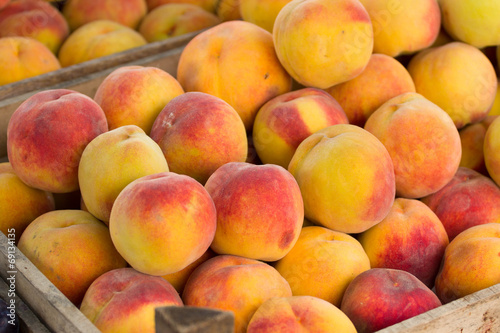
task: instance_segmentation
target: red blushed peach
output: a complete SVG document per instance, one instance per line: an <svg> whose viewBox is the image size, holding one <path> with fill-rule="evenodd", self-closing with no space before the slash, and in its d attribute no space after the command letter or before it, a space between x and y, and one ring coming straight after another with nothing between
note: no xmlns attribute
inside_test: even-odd
<svg viewBox="0 0 500 333"><path fill-rule="evenodd" d="M174 3L183 3L195 5L200 7L209 12L214 13L215 13L215 8L218 1L219 0L146 0L147 5L148 7L148 11L150 12L154 9L162 5Z"/></svg>
<svg viewBox="0 0 500 333"><path fill-rule="evenodd" d="M342 107L347 116L349 123L363 127L366 121L373 112L389 99L406 92L415 92L415 86L411 77L406 68L398 61L394 58L383 54L372 54L366 67L362 73L353 79L326 89L325 90L337 100Z"/></svg>
<svg viewBox="0 0 500 333"><path fill-rule="evenodd" d="M261 304L272 297L291 297L292 293L288 282L271 266L261 261L230 255L219 255L206 261L196 268L187 281L182 296L182 300L186 306L208 307L233 312L235 319L235 333L244 333L252 316Z"/></svg>
<svg viewBox="0 0 500 333"><path fill-rule="evenodd" d="M78 306L82 300L86 291L94 280L106 272L118 268L126 267L127 263L116 250L111 240L108 228L100 221L87 212L76 210L56 210L45 213L30 223L19 239L18 248L71 302Z"/></svg>
<svg viewBox="0 0 500 333"><path fill-rule="evenodd" d="M384 268L373 268L358 275L347 288L340 308L351 320L359 333L368 333L377 331L443 305L431 289L410 273L401 270Z"/></svg>
<svg viewBox="0 0 500 333"><path fill-rule="evenodd" d="M169 165L170 171L190 176L204 184L210 176L221 166L230 162L243 162L247 159L248 147L247 136L244 125L236 110L223 100L212 95L200 92L188 92L172 99L161 111L153 124L150 136L161 148Z"/></svg>
<svg viewBox="0 0 500 333"><path fill-rule="evenodd" d="M443 225L438 217L430 208L420 201L414 199L396 198L390 212L381 222L359 235L358 239L370 259L371 268L390 268L406 271L414 275L428 287L432 288L446 247L449 243L448 235Z"/></svg>
<svg viewBox="0 0 500 333"><path fill-rule="evenodd" d="M345 124L349 122L346 115L338 102L327 93L317 88L304 88L280 95L270 100L259 109L254 122L252 136L255 147L261 161L266 164L276 164L287 168L296 149L301 142L316 131L337 124Z"/></svg>
<svg viewBox="0 0 500 333"><path fill-rule="evenodd" d="M80 307L81 312L102 332L136 332L155 333L155 308L167 306L183 306L183 303L176 291L168 282L161 278L140 273L131 268L122 268L110 271L97 278L88 289Z"/></svg>
<svg viewBox="0 0 500 333"><path fill-rule="evenodd" d="M8 159L19 178L29 186L43 190L58 193L72 192L79 188L78 173L78 166L84 149L94 138L108 130L107 120L103 111L100 106L87 96L75 91L64 89L54 89L36 93L23 102L15 111L9 121L7 132L7 145Z"/></svg>
<svg viewBox="0 0 500 333"><path fill-rule="evenodd" d="M436 293L443 303L447 303L494 285L500 283L500 276L498 268L500 267L500 223L490 223L474 226L462 232L451 241L445 252L441 269L437 276L435 285Z"/></svg>
<svg viewBox="0 0 500 333"><path fill-rule="evenodd" d="M0 9L1 9L7 5L9 2L10 4L10 0L0 0Z"/></svg>
<svg viewBox="0 0 500 333"><path fill-rule="evenodd" d="M266 301L260 306L252 317L247 328L247 333L266 333L309 332L326 332L349 333L356 333L356 329L351 321L341 310L330 303L317 297L307 296L293 296L291 297L278 297L272 298Z"/></svg>
<svg viewBox="0 0 500 333"><path fill-rule="evenodd" d="M483 149L485 165L489 175L495 182L498 185L500 185L500 117L497 117L490 125L487 130L484 138Z"/></svg>
<svg viewBox="0 0 500 333"><path fill-rule="evenodd" d="M453 178L440 190L428 196L421 199L428 207L434 211L444 226L448 235L450 242L461 232L471 227L476 225L496 222L500 224L500 189L490 178L479 173L471 169L460 166Z"/></svg>
<svg viewBox="0 0 500 333"><path fill-rule="evenodd" d="M144 176L130 183L120 192L113 205L109 221L109 229L113 243L118 251L131 266L137 270L146 274L161 276L179 271L194 262L205 253L214 239L217 217L214 203L205 188L191 177L170 172L165 172Z"/></svg>
<svg viewBox="0 0 500 333"><path fill-rule="evenodd" d="M420 198L436 192L444 186L452 179L458 168L461 158L461 145L459 133L451 117L438 106L417 93L404 93L389 100L376 110L368 119L364 127L369 132L379 139L387 149L393 161L396 181L396 193L398 197L413 198Z"/></svg>
<svg viewBox="0 0 500 333"><path fill-rule="evenodd" d="M303 203L299 187L291 174L285 169L276 165L256 165L244 162L231 162L222 166L213 173L205 184L206 189L213 199L217 212L217 227L211 247L216 253L236 255L253 259L268 261L274 261L283 257L294 245L300 233L304 217Z"/></svg>

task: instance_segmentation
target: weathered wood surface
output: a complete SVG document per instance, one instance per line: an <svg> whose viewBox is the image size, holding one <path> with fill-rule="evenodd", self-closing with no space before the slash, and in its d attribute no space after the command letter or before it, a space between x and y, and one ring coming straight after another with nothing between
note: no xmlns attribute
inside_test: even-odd
<svg viewBox="0 0 500 333"><path fill-rule="evenodd" d="M234 333L234 313L227 311L222 311L206 308L202 308L187 306L177 307L179 306L167 306L156 308L155 315L155 325L157 333Z"/></svg>

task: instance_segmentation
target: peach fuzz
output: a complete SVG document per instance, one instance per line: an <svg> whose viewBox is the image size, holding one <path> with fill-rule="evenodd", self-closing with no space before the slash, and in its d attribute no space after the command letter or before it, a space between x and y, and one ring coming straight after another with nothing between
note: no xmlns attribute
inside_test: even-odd
<svg viewBox="0 0 500 333"><path fill-rule="evenodd" d="M215 13L215 8L218 1L219 0L146 0L146 1L148 8L148 12L150 12L156 8L162 5L176 3L190 4L198 6L209 12L214 13Z"/></svg>
<svg viewBox="0 0 500 333"><path fill-rule="evenodd" d="M132 29L136 29L141 21L148 11L146 0L129 0L125 1L105 0L66 0L62 8L62 13L67 21L72 32L73 31L90 22L98 20L110 20L119 23Z"/></svg>
<svg viewBox="0 0 500 333"><path fill-rule="evenodd" d="M294 296L290 297L280 297L272 298L266 301L260 306L252 317L247 328L247 333L310 332L327 332L350 333L356 333L356 329L351 321L341 310L330 303L319 298L310 296Z"/></svg>
<svg viewBox="0 0 500 333"><path fill-rule="evenodd" d="M317 88L304 88L280 95L270 100L259 109L254 122L252 135L254 144L260 160L266 164L271 163L287 168L296 149L301 142L316 131L332 125L349 123L347 116L338 102L327 93Z"/></svg>
<svg viewBox="0 0 500 333"><path fill-rule="evenodd" d="M273 38L277 55L280 61L290 75L299 83L303 85L324 89L352 79L361 73L366 66L372 53L374 41L372 23L368 13L362 4L357 0L293 0L284 6L276 17L273 29Z"/></svg>
<svg viewBox="0 0 500 333"><path fill-rule="evenodd" d="M253 259L268 261L275 261L286 255L294 245L300 233L304 217L303 202L299 188L293 176L285 169L279 166L270 164L262 165L255 165L244 162L231 162L222 166L214 172L206 182L205 187L213 200L217 211L217 227L211 247L216 253L236 255Z"/></svg>
<svg viewBox="0 0 500 333"><path fill-rule="evenodd" d="M79 210L56 210L45 213L34 220L25 230L19 239L18 248L74 305L79 306L87 290L93 281L104 273L117 268L127 267L127 263L116 250L111 240L108 228L89 213Z"/></svg>
<svg viewBox="0 0 500 333"><path fill-rule="evenodd" d="M0 216L2 216L0 224L0 232L6 235L10 233L15 233L16 243L27 226L40 215L55 209L54 195L50 192L37 189L27 186L15 173L9 162L4 162L0 164Z"/></svg>
<svg viewBox="0 0 500 333"><path fill-rule="evenodd" d="M11 2L0 11L0 37L17 36L31 37L41 42L45 45L56 55L60 46L69 34L69 29L68 24L62 14L53 6L45 1L29 0L16 1Z"/></svg>
<svg viewBox="0 0 500 333"><path fill-rule="evenodd" d="M206 307L233 312L235 320L234 333L244 333L252 316L261 304L272 297L291 297L292 293L288 282L270 265L261 261L230 255L219 255L206 261L196 268L187 281L182 296L182 300L186 306Z"/></svg>
<svg viewBox="0 0 500 333"><path fill-rule="evenodd" d="M80 190L85 206L89 212L108 225L111 210L114 202L119 193L131 182L146 175L169 171L167 162L159 146L141 129L135 125L125 125L98 136L84 148L78 168L78 179L80 186Z"/></svg>
<svg viewBox="0 0 500 333"><path fill-rule="evenodd" d="M0 63L0 71L2 74L0 77L0 86L8 84L57 70L61 68L59 60L50 50L46 45L32 38L18 37L6 37L0 38L0 55L2 59Z"/></svg>
<svg viewBox="0 0 500 333"><path fill-rule="evenodd" d="M443 305L431 289L410 273L401 270L384 268L373 268L356 276L347 289L340 308L351 320L359 333L368 333L375 332Z"/></svg>
<svg viewBox="0 0 500 333"><path fill-rule="evenodd" d="M379 223L356 237L363 247L370 260L371 268L389 268L402 270L411 273L428 287L432 288L446 247L449 243L448 235L442 223L436 214L426 205L420 201L415 199L396 198L390 213Z"/></svg>
<svg viewBox="0 0 500 333"><path fill-rule="evenodd" d="M487 130L484 138L483 149L485 165L489 175L495 182L496 184L500 186L500 117L497 117L490 125Z"/></svg>
<svg viewBox="0 0 500 333"><path fill-rule="evenodd" d="M274 23L279 12L285 5L292 0L240 0L239 2L241 17L244 21L250 22L255 24L259 26L272 33L273 29Z"/></svg>
<svg viewBox="0 0 500 333"><path fill-rule="evenodd" d="M108 130L106 118L100 106L87 96L75 91L66 89L53 89L39 92L26 99L14 112L10 118L7 130L7 148L8 158L18 177L29 186L56 193L64 193L76 191L79 187L78 176L78 167L83 150L93 139Z"/></svg>
<svg viewBox="0 0 500 333"><path fill-rule="evenodd" d="M421 0L416 2L411 0L402 0L398 1L388 0L359 0L363 5L369 14L373 24L374 36L374 43L373 52L385 54L392 57L404 54L411 54L431 46L438 36L441 26L441 12L437 0Z"/></svg>
<svg viewBox="0 0 500 333"><path fill-rule="evenodd" d="M208 249L214 238L217 221L217 215L214 203L206 189L193 178L171 172L164 172L155 174L147 175L135 180L126 186L117 197L112 207L109 222L109 229L113 243L118 251L131 266L142 273L159 276L177 272L185 268L201 257Z"/></svg>
<svg viewBox="0 0 500 333"><path fill-rule="evenodd" d="M204 184L211 175L220 167L229 162L245 162L248 151L247 136L244 125L236 110L223 100L212 95L200 92L188 92L172 99L159 113L152 127L150 136L161 148L165 157L169 164L170 171L187 175Z"/></svg>
<svg viewBox="0 0 500 333"><path fill-rule="evenodd" d="M407 68L414 81L417 92L446 111L459 129L470 123L474 123L483 119L488 113L494 101L497 89L497 79L494 67L485 54L475 47L461 42L452 42L442 46L430 48L419 52L410 61ZM441 78L436 81L436 77Z"/></svg>
<svg viewBox="0 0 500 333"><path fill-rule="evenodd" d="M228 21L220 24L202 32L191 40L185 47L180 56L177 69L177 79L186 91L198 91L207 93L220 98L230 104L238 113L242 119L247 131L251 130L255 116L261 106L270 99L291 90L292 80L290 76L281 65L276 55L271 33L251 23L243 21Z"/></svg>
<svg viewBox="0 0 500 333"><path fill-rule="evenodd" d="M417 93L404 93L389 100L374 112L368 119L364 127L369 132L379 139L387 149L393 161L396 183L396 195L405 198L420 198L436 192L448 183L453 177L459 166L461 158L461 143L458 131L449 115L438 106Z"/></svg>
<svg viewBox="0 0 500 333"><path fill-rule="evenodd" d="M209 12L198 6L191 4L177 3L173 3L160 6L147 13L141 22L138 28L139 33L149 42L161 41L161 40L212 27L220 23L220 19L213 13Z"/></svg>
<svg viewBox="0 0 500 333"><path fill-rule="evenodd" d="M105 56L111 55L147 44L147 42L141 34L133 29L113 21L107 20L98 20L87 23L71 33L61 46L58 55L59 61L62 67L66 67Z"/></svg>
<svg viewBox="0 0 500 333"><path fill-rule="evenodd" d="M498 270L500 266L500 223L490 223L475 226L463 231L452 240L446 250L444 255L442 267L436 279L435 289L438 296L443 304L447 303L500 283L500 276Z"/></svg>
<svg viewBox="0 0 500 333"><path fill-rule="evenodd" d="M355 125L347 124L337 124L318 131L308 137L299 145L290 162L288 169L297 181L301 190L304 203L305 217L313 223L335 230L348 233L357 233L365 231L382 220L388 213L393 203L395 196L395 177L392 159L384 145L374 136L366 130Z"/></svg>
<svg viewBox="0 0 500 333"><path fill-rule="evenodd" d="M340 308L340 306L344 292L355 276L371 268L369 258L360 243L352 235L318 226L308 226L302 228L299 238L294 246L286 256L273 264L276 269L289 283L294 296L312 296L320 298Z"/></svg>
<svg viewBox="0 0 500 333"><path fill-rule="evenodd" d="M394 58L383 54L372 54L366 67L362 73L355 78L326 89L325 90L339 102L347 116L350 124L356 125L363 127L366 121L373 112L389 99L406 92L415 92L415 86L409 73L405 67L398 61Z"/></svg>
<svg viewBox="0 0 500 333"><path fill-rule="evenodd" d="M173 287L166 281L161 278L140 273L131 268L123 268L110 271L97 278L88 289L80 307L81 312L102 332L137 332L152 333L156 332L155 325L155 311L156 307L173 306L183 306L183 302Z"/></svg>
<svg viewBox="0 0 500 333"><path fill-rule="evenodd" d="M108 125L110 130L126 125L135 125L141 128L146 134L150 134L151 129L156 118L161 111L170 100L184 93L184 91L180 84L171 74L157 67L131 65L129 66L121 66L113 71L101 82L96 91L93 99L100 105L106 115Z"/></svg>

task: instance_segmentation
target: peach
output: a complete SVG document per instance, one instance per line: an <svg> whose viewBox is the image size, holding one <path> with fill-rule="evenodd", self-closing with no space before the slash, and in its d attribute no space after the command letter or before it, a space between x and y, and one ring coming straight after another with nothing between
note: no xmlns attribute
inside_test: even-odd
<svg viewBox="0 0 500 333"><path fill-rule="evenodd" d="M14 233L16 243L28 225L39 216L55 209L55 204L54 197L52 193L27 186L15 173L9 162L4 162L0 164L0 216L2 216L0 223L0 231L6 235L10 233Z"/></svg>
<svg viewBox="0 0 500 333"><path fill-rule="evenodd" d="M415 199L396 198L390 212L381 222L359 235L357 239L362 245L370 260L371 268L390 268L406 271L414 275L428 287L432 288L446 247L449 243L448 235L443 224L435 213L426 205L420 201Z"/></svg>
<svg viewBox="0 0 500 333"><path fill-rule="evenodd" d="M486 168L490 177L494 180L497 185L500 185L500 117L497 117L490 125L487 130L485 134L483 147L484 159Z"/></svg>
<svg viewBox="0 0 500 333"><path fill-rule="evenodd" d="M475 47L461 42L452 42L442 46L430 48L419 52L410 61L407 68L414 81L417 92L436 104L449 114L458 129L468 124L480 121L487 115L493 103L497 89L497 79L494 67L484 53Z"/></svg>
<svg viewBox="0 0 500 333"><path fill-rule="evenodd" d="M294 246L286 256L274 263L274 267L288 282L294 296L314 296L329 302L339 308L345 290L354 277L370 268L370 261L361 244L352 235L318 226L307 226L302 228L299 238Z"/></svg>
<svg viewBox="0 0 500 333"><path fill-rule="evenodd" d="M372 54L366 67L362 73L355 78L343 83L338 84L325 90L339 102L347 116L350 124L356 125L363 127L366 121L373 112L389 99L406 92L415 92L415 87L413 80L405 67L398 61L394 58L383 54Z"/></svg>
<svg viewBox="0 0 500 333"><path fill-rule="evenodd" d="M395 177L393 163L388 151L378 139L366 130L355 125L347 124L337 124L318 131L306 138L297 148L290 162L288 169L298 182L304 202L305 217L313 223L335 230L347 233L357 233L365 231L382 220L390 210L395 197Z"/></svg>
<svg viewBox="0 0 500 333"><path fill-rule="evenodd" d="M124 188L117 197L113 205L109 219L109 229L113 243L118 251L133 268L145 274L160 276L180 271L197 260L206 252L213 240L217 223L217 215L213 201L205 188L191 177L170 172L162 172L155 174L147 175L133 181Z"/></svg>
<svg viewBox="0 0 500 333"><path fill-rule="evenodd" d="M232 255L219 255L206 261L196 268L187 281L182 296L183 303L187 306L207 307L222 310L230 311L234 314L235 324L235 333L244 333L252 316L261 304L272 297L291 297L292 293L288 282L270 265L261 261Z"/></svg>
<svg viewBox="0 0 500 333"><path fill-rule="evenodd" d="M461 232L475 225L490 223L500 223L500 188L492 179L466 167L459 167L454 177L440 190L420 200L433 210L444 226L448 235L450 242Z"/></svg>
<svg viewBox="0 0 500 333"><path fill-rule="evenodd" d="M216 3L217 5L218 0L146 0L146 1L148 8L148 12L150 12L156 8L162 5L176 3L190 4L198 6L209 12L214 13L215 13Z"/></svg>
<svg viewBox="0 0 500 333"><path fill-rule="evenodd" d="M0 0L0 9L1 9L6 6L6 5L10 3L10 0Z"/></svg>
<svg viewBox="0 0 500 333"><path fill-rule="evenodd" d="M321 332L356 333L356 329L350 319L337 307L328 302L316 297L308 296L294 296L290 297L278 297L269 299L262 304L253 315L248 325L247 333L306 332Z"/></svg>
<svg viewBox="0 0 500 333"><path fill-rule="evenodd" d="M129 65L119 67L106 76L106 78L100 83L94 96L94 100L101 106L107 118L109 129L114 129L126 125L135 125L139 127L147 134L149 134L156 118L161 111L171 99L184 93L184 91L179 82L169 73L159 68L146 66Z"/></svg>
<svg viewBox="0 0 500 333"><path fill-rule="evenodd" d="M500 79L497 85L497 90L494 101L488 113L488 115L500 115ZM498 53L498 58L500 59L500 47L498 47L497 50L499 50ZM500 64L500 60L499 61Z"/></svg>
<svg viewBox="0 0 500 333"><path fill-rule="evenodd" d="M295 180L289 172L282 167L270 164L264 165L256 165L244 162L230 162L217 169L206 182L205 187L213 200L217 211L217 227L211 247L216 253L236 255L248 258L266 261L275 261L286 255L294 245L300 233L304 217L303 202L299 188Z"/></svg>
<svg viewBox="0 0 500 333"><path fill-rule="evenodd" d="M7 148L8 158L18 177L29 186L54 193L64 193L76 191L79 187L78 174L78 167L83 150L94 138L108 130L108 126L105 115L100 106L89 97L76 91L65 89L53 89L39 92L26 99L15 111L10 118L7 130Z"/></svg>
<svg viewBox="0 0 500 333"><path fill-rule="evenodd" d="M0 77L0 86L36 76L57 70L61 68L59 60L50 50L46 45L32 38L26 37L4 37L0 39L0 56L2 60L0 63L0 71L2 74Z"/></svg>
<svg viewBox="0 0 500 333"><path fill-rule="evenodd" d="M443 26L450 35L455 39L480 48L487 46L496 45L500 45L500 23L498 19L500 16L500 3L495 0L485 0L481 1L469 0L465 0L457 2L453 0L439 0L442 12Z"/></svg>
<svg viewBox="0 0 500 333"><path fill-rule="evenodd" d="M285 5L281 10L276 18L273 29L273 38L277 55L280 61L290 75L299 83L303 85L324 89L354 78L360 74L366 66L372 53L374 40L372 23L369 14L359 0L314 0L310 1L294 0Z"/></svg>
<svg viewBox="0 0 500 333"><path fill-rule="evenodd" d="M443 304L447 303L500 283L500 275L497 268L500 267L500 243L500 223L489 223L474 226L462 232L451 241L445 252L442 267L436 278L436 282L435 287L437 295Z"/></svg>
<svg viewBox="0 0 500 333"><path fill-rule="evenodd" d="M193 32L212 27L220 23L220 19L213 13L205 10L199 6L193 4L181 3L173 3L160 6L147 13L139 25L138 30L145 39L150 42L160 41L172 37L178 36L186 33Z"/></svg>
<svg viewBox="0 0 500 333"><path fill-rule="evenodd" d="M373 24L374 38L373 52L380 53L393 57L403 54L410 54L429 47L433 44L439 33L441 26L441 13L437 0L421 0L416 2L411 0L394 1L392 0L359 0L363 5L369 14Z"/></svg>
<svg viewBox="0 0 500 333"><path fill-rule="evenodd" d="M127 267L127 263L116 250L111 240L108 228L89 213L79 210L54 210L41 215L32 222L25 230L19 239L18 248L71 302L78 306L82 300L86 291L94 280L104 273L117 268Z"/></svg>
<svg viewBox="0 0 500 333"><path fill-rule="evenodd" d="M260 159L264 163L276 164L286 168L299 144L309 136L318 130L337 124L347 124L349 121L344 111L337 101L327 93L317 88L301 88L278 96L270 100L260 108L254 121L252 134L255 147Z"/></svg>
<svg viewBox="0 0 500 333"><path fill-rule="evenodd" d="M401 270L385 268L373 268L358 275L347 288L340 308L351 320L359 333L375 332L440 306L441 302L431 289L410 273Z"/></svg>
<svg viewBox="0 0 500 333"><path fill-rule="evenodd" d="M167 162L159 146L141 129L135 125L125 125L102 134L97 137L88 144L82 154L78 169L78 178L83 201L89 212L102 221L108 224L112 206L119 193L131 182L146 175L169 171Z"/></svg>
<svg viewBox="0 0 500 333"><path fill-rule="evenodd" d="M173 306L183 306L183 302L173 287L166 281L161 278L140 273L132 268L120 268L105 273L96 279L88 289L80 307L81 312L102 332L136 332L155 333L155 311L156 307Z"/></svg>
<svg viewBox="0 0 500 333"><path fill-rule="evenodd" d="M251 130L255 116L261 106L270 99L291 90L292 79L282 66L276 55L271 33L251 23L243 21L228 21L220 24L202 32L191 40L185 47L180 56L177 69L177 79L186 91L200 91L219 97L231 105L238 113L242 119L247 131Z"/></svg>
<svg viewBox="0 0 500 333"><path fill-rule="evenodd" d="M215 14L219 17L219 19L223 22L234 20L240 20L241 18L240 6L239 4L240 0L218 0L216 4L215 10Z"/></svg>
<svg viewBox="0 0 500 333"><path fill-rule="evenodd" d="M210 176L221 166L230 162L244 162L247 156L248 148L247 136L243 122L234 108L221 99L210 94L199 92L188 92L172 99L161 111L153 124L150 136L161 148L165 157L169 164L170 171L187 175L204 184Z"/></svg>
<svg viewBox="0 0 500 333"><path fill-rule="evenodd" d="M388 151L393 161L396 183L396 196L410 198L420 198L438 191L452 179L459 166L461 158L461 145L459 133L450 116L438 106L418 93L405 93L388 100L370 116L365 124L364 128L380 140Z"/></svg>
<svg viewBox="0 0 500 333"><path fill-rule="evenodd" d="M146 0L129 0L125 1L103 0L66 0L62 9L62 13L66 19L72 31L90 22L98 20L110 20L119 23L132 29L136 29L148 10Z"/></svg>
<svg viewBox="0 0 500 333"><path fill-rule="evenodd" d="M47 2L34 0L19 0L14 2L11 2L0 11L0 37L17 36L31 37L41 42L45 45L56 55L60 46L69 34L69 28L65 18L58 10Z"/></svg>
<svg viewBox="0 0 500 333"><path fill-rule="evenodd" d="M98 20L87 23L71 33L61 46L58 54L58 58L61 66L66 67L101 57L110 55L141 46L148 43L141 34L133 29L116 22L109 20Z"/></svg>
<svg viewBox="0 0 500 333"><path fill-rule="evenodd" d="M239 0L239 3L241 18L245 21L253 23L259 26L272 33L273 29L274 23L279 12L285 5L292 0Z"/></svg>

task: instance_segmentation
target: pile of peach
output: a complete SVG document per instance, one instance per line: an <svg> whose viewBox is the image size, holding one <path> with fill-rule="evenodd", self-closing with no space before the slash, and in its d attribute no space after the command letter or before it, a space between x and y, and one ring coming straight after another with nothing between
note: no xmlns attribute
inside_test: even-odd
<svg viewBox="0 0 500 333"><path fill-rule="evenodd" d="M500 55L500 3L493 1L455 0L293 0L289 1L239 0L242 19L225 21L203 31L187 44L179 58L176 77L156 67L126 66L109 73L93 97L66 89L44 90L27 99L12 115L7 129L8 162L0 164L0 211L2 232L16 232L19 249L102 331L154 331L154 308L160 306L199 306L231 311L235 318L235 332L292 332L301 329L313 332L373 332L488 287L500 283L500 109L497 72Z"/></svg>

